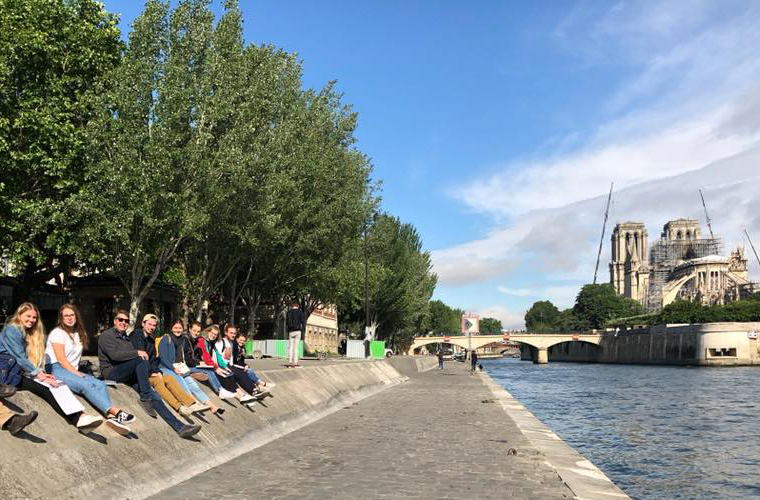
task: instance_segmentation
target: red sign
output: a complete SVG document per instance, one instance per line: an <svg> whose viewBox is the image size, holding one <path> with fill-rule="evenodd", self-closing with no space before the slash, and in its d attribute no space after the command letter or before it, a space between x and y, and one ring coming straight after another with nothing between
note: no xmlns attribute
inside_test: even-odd
<svg viewBox="0 0 760 500"><path fill-rule="evenodd" d="M445 338L444 336L444 342L446 343L450 342L450 337L446 336Z"/></svg>
<svg viewBox="0 0 760 500"><path fill-rule="evenodd" d="M576 341L579 340L579 335L577 334L573 334L572 336L572 340Z"/></svg>

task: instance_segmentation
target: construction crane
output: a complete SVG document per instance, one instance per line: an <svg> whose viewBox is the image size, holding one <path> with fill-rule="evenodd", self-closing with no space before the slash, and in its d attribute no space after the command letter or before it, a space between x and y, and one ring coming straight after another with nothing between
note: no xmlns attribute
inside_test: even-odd
<svg viewBox="0 0 760 500"><path fill-rule="evenodd" d="M596 284L599 264L603 245L604 237L605 233L606 225L608 218L610 205L614 182L611 185L609 193L605 212L603 225L598 252L596 263L594 276L593 280L593 284Z"/></svg>
<svg viewBox="0 0 760 500"><path fill-rule="evenodd" d="M744 232L756 258L758 262L759 267L760 265L760 258L754 246L746 229L744 229Z"/></svg>
<svg viewBox="0 0 760 500"><path fill-rule="evenodd" d="M703 194L701 189L699 189L699 191L706 218L706 223L708 227L710 234L711 239L714 239L714 236L710 218L707 210Z"/></svg>

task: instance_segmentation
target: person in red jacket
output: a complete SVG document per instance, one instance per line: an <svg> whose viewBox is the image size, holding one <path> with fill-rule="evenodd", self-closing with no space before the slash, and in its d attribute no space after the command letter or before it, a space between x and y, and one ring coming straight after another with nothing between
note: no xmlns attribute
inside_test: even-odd
<svg viewBox="0 0 760 500"><path fill-rule="evenodd" d="M197 345L200 351L202 361L205 366L213 368L223 388L228 391L235 394L235 397L245 404L251 404L255 402L255 398L241 389L236 381L231 368L220 364L221 357L215 348L215 344L219 335L219 327L216 325L211 325L204 330L197 340Z"/></svg>

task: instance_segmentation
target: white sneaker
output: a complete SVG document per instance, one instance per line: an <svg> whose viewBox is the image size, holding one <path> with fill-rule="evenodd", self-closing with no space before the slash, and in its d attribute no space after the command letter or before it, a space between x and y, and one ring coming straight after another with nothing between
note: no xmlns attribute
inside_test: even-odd
<svg viewBox="0 0 760 500"><path fill-rule="evenodd" d="M192 408L189 406L180 406L178 410L179 413L183 416L190 416L193 412Z"/></svg>
<svg viewBox="0 0 760 500"><path fill-rule="evenodd" d="M236 394L223 388L221 388L219 393L219 397L222 399L234 399L236 396Z"/></svg>
<svg viewBox="0 0 760 500"><path fill-rule="evenodd" d="M82 433L85 434L89 433L103 423L103 418L100 416L91 416L86 414L82 414L79 418L76 425L77 429Z"/></svg>
<svg viewBox="0 0 760 500"><path fill-rule="evenodd" d="M239 399L241 403L246 403L251 401L255 401L255 398L252 396L247 394Z"/></svg>
<svg viewBox="0 0 760 500"><path fill-rule="evenodd" d="M130 434L131 430L127 426L122 423L115 417L111 417L106 420L106 425L119 434L125 436Z"/></svg>

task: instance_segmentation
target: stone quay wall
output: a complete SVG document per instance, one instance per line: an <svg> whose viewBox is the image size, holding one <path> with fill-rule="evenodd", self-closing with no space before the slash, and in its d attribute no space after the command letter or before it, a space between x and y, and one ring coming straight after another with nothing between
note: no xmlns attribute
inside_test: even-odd
<svg viewBox="0 0 760 500"><path fill-rule="evenodd" d="M88 436L79 434L38 397L22 392L4 401L8 407L39 411L38 420L17 437L0 431L0 497L4 500L51 498L69 499L90 498L127 498L134 500L146 497L227 461L365 398L408 379L404 374L436 367L436 359L399 358L386 361L345 361L315 364L297 369L265 369L258 372L260 377L275 385L273 396L254 406L253 410L220 400L203 384L204 389L217 405L227 410L221 419L208 413L184 419L202 425L202 431L191 440L180 439L162 419L151 419L137 405L137 392L123 385L108 390L114 404L137 416L138 420L131 426L134 434L131 438L118 435L104 425Z"/></svg>
<svg viewBox="0 0 760 500"><path fill-rule="evenodd" d="M757 337L760 333L760 322L728 322L726 323L715 323L676 325L659 325L648 328L625 330L603 336L600 346L582 342L567 342L551 347L548 351L549 362L564 361L614 363L679 365L714 366L743 366L760 364L760 355ZM523 349L523 360L527 350Z"/></svg>

